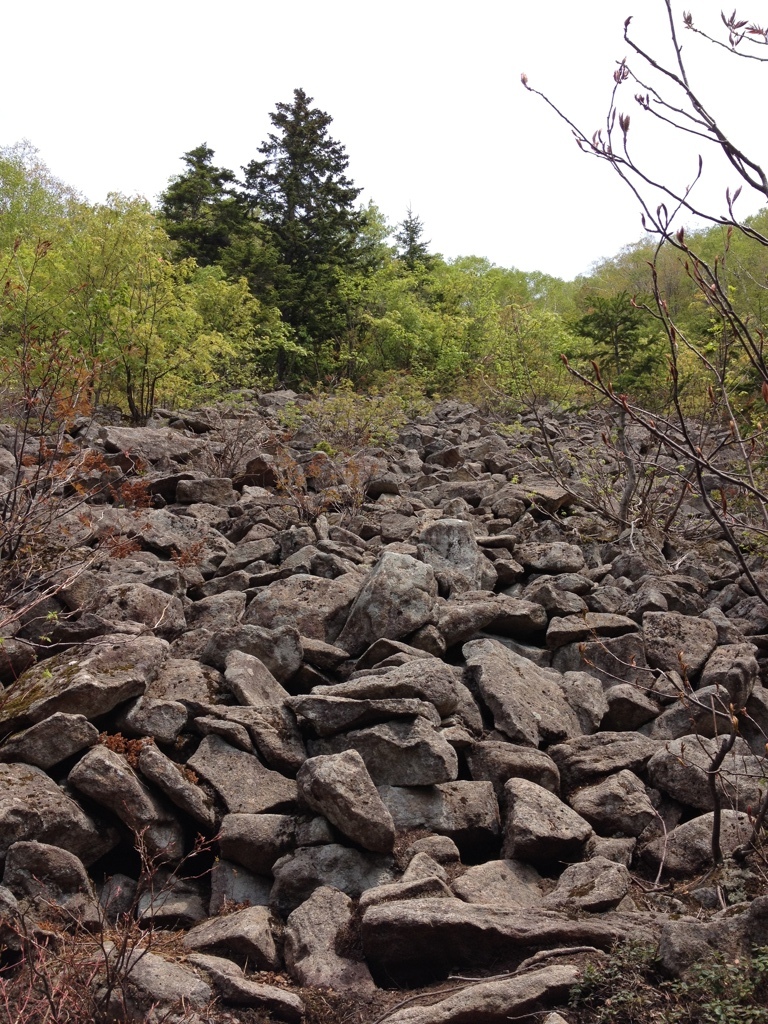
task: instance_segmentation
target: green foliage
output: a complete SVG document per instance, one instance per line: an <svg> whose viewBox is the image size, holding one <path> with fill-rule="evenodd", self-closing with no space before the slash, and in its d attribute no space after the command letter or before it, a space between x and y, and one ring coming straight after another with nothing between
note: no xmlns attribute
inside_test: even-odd
<svg viewBox="0 0 768 1024"><path fill-rule="evenodd" d="M715 951L709 958L693 965L680 979L664 980L658 976L655 947L641 944L628 944L615 948L607 958L587 967L571 994L570 1005L580 1024L645 1024L650 1020L663 1024L764 1024L768 1021L768 947L756 948L751 957L730 957Z"/></svg>
<svg viewBox="0 0 768 1024"><path fill-rule="evenodd" d="M202 267L220 261L222 254L245 229L247 224L245 206L242 195L237 191L235 175L229 170L213 165L214 151L204 143L185 154L182 158L186 165L186 171L172 180L160 198L160 210L168 236L177 243L177 258L194 258Z"/></svg>
<svg viewBox="0 0 768 1024"><path fill-rule="evenodd" d="M323 439L314 448L335 456L338 452L349 453L364 447L392 443L396 438L398 429L413 415L427 410L428 404L416 386L403 377L388 381L389 386L359 394L350 380L343 380L332 393L317 391L309 402L288 406L281 416L282 425L294 434L305 424L313 437L319 435Z"/></svg>
<svg viewBox="0 0 768 1024"><path fill-rule="evenodd" d="M662 350L661 334L652 317L644 310L640 308L626 291L607 297L593 293L586 293L582 301L586 311L571 323L572 331L589 343L584 354L591 360L597 363L605 379L610 381L615 391L639 393L649 396L658 390Z"/></svg>

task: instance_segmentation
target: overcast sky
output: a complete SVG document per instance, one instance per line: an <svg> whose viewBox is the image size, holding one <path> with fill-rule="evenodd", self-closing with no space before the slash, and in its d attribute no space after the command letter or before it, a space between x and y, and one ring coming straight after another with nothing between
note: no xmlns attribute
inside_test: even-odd
<svg viewBox="0 0 768 1024"><path fill-rule="evenodd" d="M410 205L423 222L433 250L450 257L477 254L499 264L571 278L642 235L637 204L606 167L580 154L566 126L519 83L523 71L590 132L602 124L616 60L626 55L621 26L630 13L638 38L668 55L662 0L450 0L232 0L219 4L174 0L66 0L27 0L4 7L2 145L28 138L57 175L97 202L111 190L156 199L171 175L181 172L180 155L204 141L216 151L216 163L237 170L252 158L269 130L269 112L300 86L335 119L330 133L347 148L350 175L394 225ZM756 62L738 61L721 74L719 56L689 32L682 38L705 92L751 154L764 143L764 79ZM643 136L642 116L627 85L622 107L632 114L632 139L686 178L695 167L695 156ZM710 0L687 0L697 22L716 28L721 5ZM716 203L732 177L719 175L711 195ZM743 213L757 209L757 202L745 196Z"/></svg>

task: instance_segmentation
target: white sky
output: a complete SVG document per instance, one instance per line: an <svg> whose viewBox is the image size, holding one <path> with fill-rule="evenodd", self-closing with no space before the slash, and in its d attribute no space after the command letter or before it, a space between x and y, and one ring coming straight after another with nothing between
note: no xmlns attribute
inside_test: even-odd
<svg viewBox="0 0 768 1024"><path fill-rule="evenodd" d="M237 171L253 157L270 128L268 115L278 101L291 101L293 88L301 87L335 119L330 133L347 148L352 178L395 224L410 205L423 222L433 250L450 257L475 253L501 265L571 277L641 236L637 204L606 167L579 153L566 126L519 84L522 70L590 132L602 124L616 60L627 54L621 33L624 18L631 13L637 35L658 49L666 44L661 0L363 0L229 0L221 5L189 0L28 0L7 5L3 12L3 145L28 137L54 172L96 202L112 190L155 198L182 167L180 155L204 141L216 151L216 162ZM730 60L721 74L718 55L690 33L680 33L687 52L704 51L692 67L701 71L715 108L750 153L764 144L765 79L757 62ZM708 0L686 0L698 25L717 28L721 4ZM695 158L651 141L651 152L686 177ZM642 115L627 84L623 108L632 114L631 138L642 143ZM732 176L718 178L715 196L737 183ZM745 196L742 214L759 205Z"/></svg>

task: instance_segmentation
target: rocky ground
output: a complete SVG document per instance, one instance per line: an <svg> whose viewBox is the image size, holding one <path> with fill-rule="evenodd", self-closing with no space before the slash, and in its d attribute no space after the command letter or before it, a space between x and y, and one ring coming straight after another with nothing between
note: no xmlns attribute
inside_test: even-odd
<svg viewBox="0 0 768 1024"><path fill-rule="evenodd" d="M675 975L711 949L736 951L768 943L768 911L762 855L748 848L766 777L768 612L727 546L704 531L696 544L667 543L636 529L621 534L571 491L531 472L531 438L523 431L508 436L470 406L447 401L400 431L399 443L359 456L352 475L303 436L275 445L280 394L260 396L245 415L167 416L145 428L81 423L73 442L103 454L104 474L126 473L146 488L145 508L107 501L101 488L62 521L80 568L63 574L55 593L9 620L0 660L0 950L11 967L23 954L25 940L67 930L99 936L105 962L114 954L103 935L132 934L120 996L135 1019L343 1020L382 1024L561 1020L584 958L628 939L658 943L663 970ZM711 868L714 813L721 815L722 866ZM567 426L549 425L554 444L566 443Z"/></svg>

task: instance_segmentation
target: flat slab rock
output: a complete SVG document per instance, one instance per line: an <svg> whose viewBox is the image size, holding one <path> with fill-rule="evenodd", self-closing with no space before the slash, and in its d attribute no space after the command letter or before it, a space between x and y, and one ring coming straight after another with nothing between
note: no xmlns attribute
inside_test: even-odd
<svg viewBox="0 0 768 1024"><path fill-rule="evenodd" d="M636 915L604 915L576 920L555 911L546 911L539 908L510 910L488 905L466 903L459 899L441 898L426 898L387 903L371 907L364 912L362 919L362 940L367 961L400 976L429 970L445 974L454 969L517 963L532 951L567 945L590 945L608 950L616 941L641 940L652 937L653 928Z"/></svg>
<svg viewBox="0 0 768 1024"><path fill-rule="evenodd" d="M30 668L13 684L4 691L2 708L0 712L0 733L8 733L43 720L56 712L84 716L90 720L106 714L128 699L141 695L160 670L170 653L169 645L161 638L143 637L122 639L114 644L100 646L95 650L88 646L76 647Z"/></svg>
<svg viewBox="0 0 768 1024"><path fill-rule="evenodd" d="M278 809L288 804L295 804L297 797L296 783L277 772L266 769L255 756L239 750L218 737L211 735L204 738L194 755L187 762L188 766L213 787L229 811L235 813L256 813Z"/></svg>
<svg viewBox="0 0 768 1024"><path fill-rule="evenodd" d="M538 666L496 641L484 639L472 641L464 645L463 652L466 662L470 689L475 688L493 715L495 727L515 742L538 747L541 741L555 742L582 734L582 728L575 713L568 703L557 681L558 674Z"/></svg>
<svg viewBox="0 0 768 1024"><path fill-rule="evenodd" d="M470 1021L479 1024L505 1024L512 1020L536 1013L537 1019L542 1007L566 1002L569 991L579 977L579 969L572 964L555 964L508 979L469 985L461 991L428 1006L410 1007L396 1011L382 1020L381 1024L465 1024Z"/></svg>

